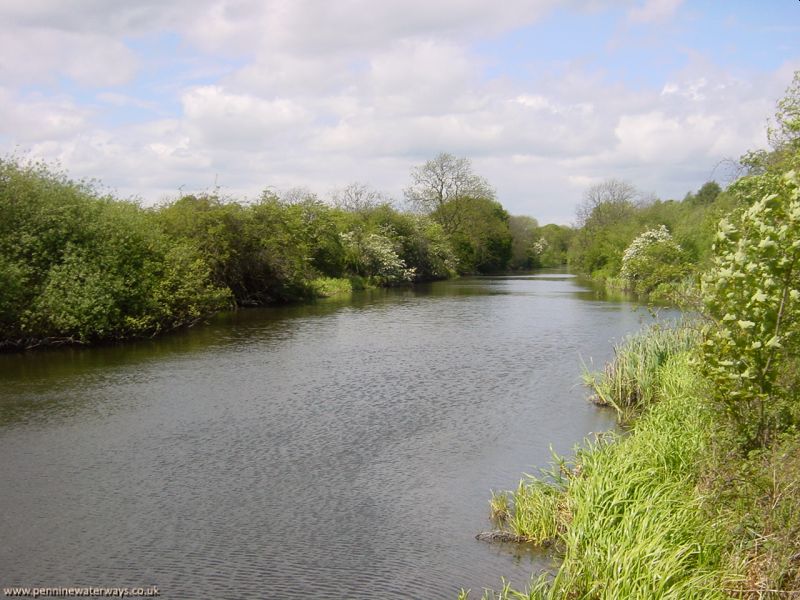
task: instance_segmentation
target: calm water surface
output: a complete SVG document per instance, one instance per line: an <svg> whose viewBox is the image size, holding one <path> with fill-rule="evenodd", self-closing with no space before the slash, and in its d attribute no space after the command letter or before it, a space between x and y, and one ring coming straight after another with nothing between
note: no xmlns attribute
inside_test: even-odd
<svg viewBox="0 0 800 600"><path fill-rule="evenodd" d="M386 290L304 306L240 311L180 334L121 346L0 356L0 586L159 586L163 598L454 598L460 588L499 588L502 575L521 587L552 559L534 550L475 541L475 534L488 528L489 490L514 488L521 474L547 465L551 449L567 453L584 435L613 427L612 414L587 404L579 380L582 362L602 363L611 356L610 344L650 319L624 302L608 302L567 274L465 279L406 290Z"/></svg>

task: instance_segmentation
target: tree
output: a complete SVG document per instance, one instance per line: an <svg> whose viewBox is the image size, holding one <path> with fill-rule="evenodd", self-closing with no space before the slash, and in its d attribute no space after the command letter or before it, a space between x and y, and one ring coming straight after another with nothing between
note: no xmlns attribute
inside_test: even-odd
<svg viewBox="0 0 800 600"><path fill-rule="evenodd" d="M576 231L570 227L554 224L547 224L538 229L539 238L534 244L532 260L533 266L544 267L558 267L567 264L567 255L570 243Z"/></svg>
<svg viewBox="0 0 800 600"><path fill-rule="evenodd" d="M724 219L720 222L715 245L714 264L704 277L703 286L706 313L716 324L708 332L704 347L704 363L715 384L715 396L736 427L740 442L745 450L767 444L775 433L800 420L800 410L795 392L778 384L781 371L797 354L800 337L800 199L800 178L794 170L784 174L768 173L734 184L732 193L756 194L757 201L749 200L734 215L732 220Z"/></svg>
<svg viewBox="0 0 800 600"><path fill-rule="evenodd" d="M637 188L628 182L616 179L609 179L600 183L592 185L585 191L583 201L578 207L576 211L578 226L584 226L592 217L596 222L602 218L601 225L608 224L605 222L615 219L618 213L634 206L641 194Z"/></svg>
<svg viewBox="0 0 800 600"><path fill-rule="evenodd" d="M710 205L722 191L722 190L718 183L714 181L708 181L698 191L696 194L689 193L684 200L693 205Z"/></svg>
<svg viewBox="0 0 800 600"><path fill-rule="evenodd" d="M534 244L539 238L538 232L539 228L538 223L534 218L527 216L511 216L509 219L509 228L512 238L512 255L510 265L511 269L529 269L539 265L534 263L533 257L535 252Z"/></svg>
<svg viewBox="0 0 800 600"><path fill-rule="evenodd" d="M608 277L616 275L621 267L622 253L635 236L638 225L635 220L637 208L635 201L640 195L637 189L629 183L613 179L589 187L584 195L584 200L577 210L577 218L580 228L573 239L570 250L570 263L579 270L586 273Z"/></svg>
<svg viewBox="0 0 800 600"><path fill-rule="evenodd" d="M353 182L343 188L335 190L332 194L333 204L340 209L352 212L363 212L374 209L382 205L391 203L387 196L363 183Z"/></svg>
<svg viewBox="0 0 800 600"><path fill-rule="evenodd" d="M466 158L459 158L447 153L443 153L421 166L412 168L411 173L413 184L403 192L406 199L415 210L427 214L437 211L440 222L449 234L457 225L458 210L451 210L456 208L455 201L467 197L493 200L495 196L494 191L485 179L473 173L470 161ZM450 210L444 210L447 205Z"/></svg>
<svg viewBox="0 0 800 600"><path fill-rule="evenodd" d="M768 138L773 148L777 150L782 149L797 149L800 144L800 71L796 71L791 84L787 89L784 97L778 101L775 117L775 125L768 127Z"/></svg>
<svg viewBox="0 0 800 600"><path fill-rule="evenodd" d="M460 217L454 229L448 234L458 261L458 270L463 273L489 273L502 271L507 268L511 257L512 236L509 230L509 215L499 202L486 198L475 198L467 196L456 199L450 202L457 203ZM449 211L453 207L447 202L440 210ZM439 215L438 211L432 215L435 220Z"/></svg>

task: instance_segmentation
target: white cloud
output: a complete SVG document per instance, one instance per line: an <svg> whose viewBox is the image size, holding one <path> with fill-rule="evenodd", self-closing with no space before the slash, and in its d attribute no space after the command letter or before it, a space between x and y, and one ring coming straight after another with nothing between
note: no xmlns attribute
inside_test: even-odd
<svg viewBox="0 0 800 600"><path fill-rule="evenodd" d="M283 134L291 134L302 130L310 122L310 116L302 107L287 99L268 100L250 95L229 93L219 86L203 86L191 90L184 95L182 101L187 124L198 136L198 142L207 143L213 147L246 149L274 143L275 139Z"/></svg>
<svg viewBox="0 0 800 600"><path fill-rule="evenodd" d="M0 88L0 135L8 136L21 145L26 146L32 143L48 140L62 141L79 134L87 126L90 113L88 109L76 106L70 99L63 97L44 97L40 95L29 95L21 97L6 89Z"/></svg>
<svg viewBox="0 0 800 600"><path fill-rule="evenodd" d="M210 0L124 3L90 0L61 3L7 0L0 8L0 73L5 86L0 92L3 140L7 145L24 144L34 155L58 159L77 176L98 176L124 194L141 192L149 202L181 189L198 190L219 183L225 191L252 197L269 184L284 189L303 184L322 196L331 189L359 179L400 198L411 167L442 151L471 157L476 170L490 180L510 212L567 222L585 186L608 177L621 177L666 197L678 197L702 184L717 161L763 143L764 122L791 77L791 64L748 81L728 75L725 69L690 52L688 65L656 84L634 88L587 60L525 63L514 77L490 77L476 42L535 21L559 2L514 0L499 7L485 0L388 2L285 0ZM130 50L168 34L192 66L171 62L139 96L135 81L150 80L153 64L145 51ZM656 23L674 16L679 2L638 3L625 14L633 23ZM109 115L129 108L140 122L115 124ZM67 77L79 97L68 97L59 80ZM40 83L40 92L21 91L32 83ZM207 54L220 63L205 69Z"/></svg>

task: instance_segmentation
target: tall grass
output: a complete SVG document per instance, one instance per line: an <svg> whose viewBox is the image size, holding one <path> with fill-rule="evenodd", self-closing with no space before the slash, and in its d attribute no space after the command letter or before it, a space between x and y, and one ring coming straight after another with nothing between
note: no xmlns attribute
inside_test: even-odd
<svg viewBox="0 0 800 600"><path fill-rule="evenodd" d="M628 337L620 344L614 346L614 360L601 372L584 371L583 380L594 392L592 400L599 404L614 407L621 422L627 423L643 409L653 403L659 391L658 380L660 369L670 357L695 347L700 337L699 330L688 325L684 324L677 327L666 327L657 325Z"/></svg>
<svg viewBox="0 0 800 600"><path fill-rule="evenodd" d="M711 425L710 414L699 397L704 393L701 379L688 363L687 354L671 359L660 371L660 401L637 421L633 435L608 443L591 446L580 452L578 458L583 476L574 480L567 493L573 519L562 536L566 549L563 563L546 597L560 597L568 590L579 590L585 596L603 598L722 598L722 581L730 576L725 573L725 535L708 521L701 507L702 499L695 491L699 471L697 466L703 454Z"/></svg>
<svg viewBox="0 0 800 600"><path fill-rule="evenodd" d="M344 278L318 277L310 282L311 293L313 297L324 298L345 294L350 294L353 290L353 286L350 279Z"/></svg>
<svg viewBox="0 0 800 600"><path fill-rule="evenodd" d="M617 349L617 359L625 363L606 371L596 386L612 400L619 413L628 415L641 410L628 435L607 434L583 445L569 463L562 461L548 478L524 480L511 497L507 527L533 541L557 540L564 559L556 574L542 574L523 593L506 586L498 593L486 592L485 598L507 599L582 598L720 598L740 580L729 558L730 533L718 526L703 508L704 498L699 491L700 465L711 439L712 413L704 399L707 393L705 380L698 374L687 351L696 335L690 331L655 330L629 339L627 345Z"/></svg>

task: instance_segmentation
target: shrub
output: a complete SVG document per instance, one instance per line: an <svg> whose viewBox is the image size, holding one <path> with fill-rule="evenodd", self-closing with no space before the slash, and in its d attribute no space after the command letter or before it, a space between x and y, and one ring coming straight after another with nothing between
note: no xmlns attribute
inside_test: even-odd
<svg viewBox="0 0 800 600"><path fill-rule="evenodd" d="M716 256L712 267L703 279L704 298L707 312L716 325L710 329L704 344L704 361L715 384L716 397L721 407L734 424L739 441L745 450L766 444L773 434L791 423L798 400L776 383L781 370L796 348L800 329L800 199L798 173L791 171L783 175L771 173L749 178L733 188L746 191L749 207L739 211L732 221L724 220L720 223L715 245ZM757 194L758 201L752 202L752 194Z"/></svg>
<svg viewBox="0 0 800 600"><path fill-rule="evenodd" d="M683 249L674 240L665 225L648 230L636 237L623 254L620 276L628 288L637 293L648 294L663 284L677 282L689 272L689 264Z"/></svg>

